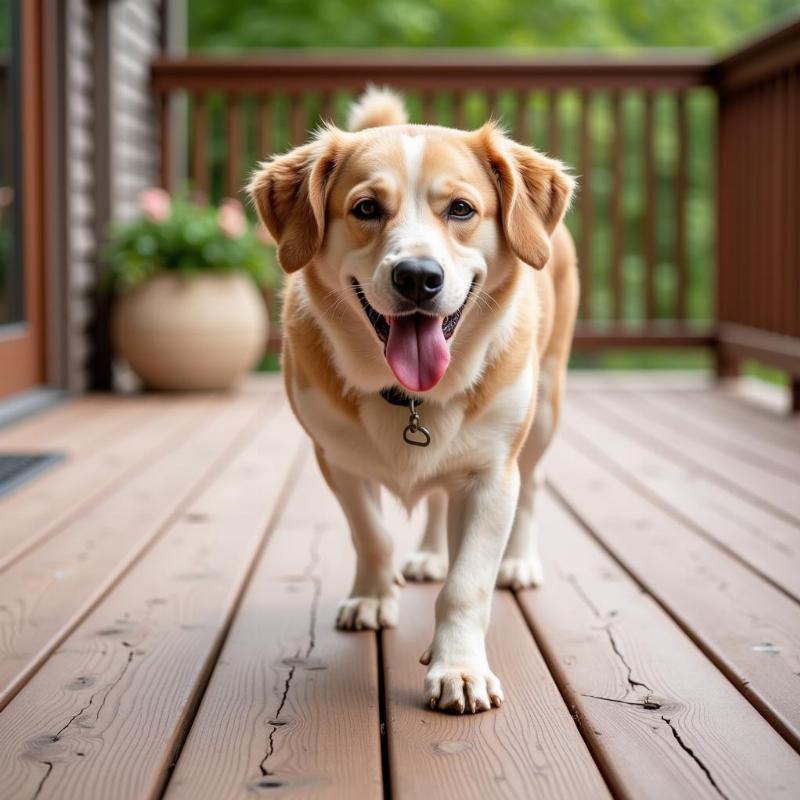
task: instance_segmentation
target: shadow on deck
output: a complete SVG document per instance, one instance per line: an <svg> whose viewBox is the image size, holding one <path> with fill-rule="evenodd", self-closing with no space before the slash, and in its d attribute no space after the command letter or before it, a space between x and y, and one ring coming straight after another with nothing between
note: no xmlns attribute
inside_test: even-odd
<svg viewBox="0 0 800 800"><path fill-rule="evenodd" d="M235 397L82 398L0 432L0 452L63 451L66 460L0 500L0 797L226 798L264 796L353 798L414 797L434 791L436 797L790 797L800 782L800 424L694 382L574 375L541 505L541 533L548 580L539 590L496 593L489 647L492 665L505 684L507 702L501 709L472 718L449 717L422 708L420 654L431 637L435 585L409 586L402 590L400 627L383 633L342 634L332 629L337 601L348 591L354 564L342 515L321 479L276 381L259 381ZM388 506L401 551L413 546L416 525Z"/></svg>

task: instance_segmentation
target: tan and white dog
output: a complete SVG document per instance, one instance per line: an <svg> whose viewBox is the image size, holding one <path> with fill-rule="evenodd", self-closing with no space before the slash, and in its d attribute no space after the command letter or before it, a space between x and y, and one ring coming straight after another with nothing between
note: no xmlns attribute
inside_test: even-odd
<svg viewBox="0 0 800 800"><path fill-rule="evenodd" d="M493 122L474 132L408 124L402 101L390 92L372 89L351 110L349 132L326 126L311 142L261 164L248 188L262 219L277 243L280 265L289 274L285 292L283 369L292 409L314 443L319 466L348 519L358 560L351 596L342 602L336 624L345 630L394 626L398 621L397 582L393 561L393 536L381 520L380 489L384 486L409 508L427 498L429 520L419 549L407 558L402 573L411 580L447 579L437 599L435 635L421 661L428 666L424 700L432 707L459 712L485 710L503 701L502 688L487 662L485 643L493 585L523 587L541 582L534 515L535 495L541 479L537 466L557 423L578 298L575 248L562 220L574 186L560 163L505 137ZM424 443L429 434L429 446L408 445L403 436Z"/></svg>

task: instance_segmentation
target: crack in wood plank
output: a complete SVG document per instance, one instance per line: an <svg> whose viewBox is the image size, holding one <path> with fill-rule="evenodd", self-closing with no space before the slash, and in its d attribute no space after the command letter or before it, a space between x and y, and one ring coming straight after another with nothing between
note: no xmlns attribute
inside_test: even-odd
<svg viewBox="0 0 800 800"><path fill-rule="evenodd" d="M632 667L628 663L622 654L611 630L611 625L609 624L603 627L603 629L608 637L612 648L614 652L627 670L627 681L632 689L639 687L646 689L652 693L653 689L646 684L633 678L633 672Z"/></svg>
<svg viewBox="0 0 800 800"><path fill-rule="evenodd" d="M110 694L113 690L122 680L127 672L134 657L134 652L130 651L127 659L122 669L116 679L109 685L97 710L95 717L95 721L98 722L102 711Z"/></svg>
<svg viewBox="0 0 800 800"><path fill-rule="evenodd" d="M687 753L695 762L705 775L711 785L724 800L728 800L727 796L720 788L708 768L692 749L683 740L670 718L662 715L661 718L667 725L670 729L675 739L683 751Z"/></svg>
<svg viewBox="0 0 800 800"><path fill-rule="evenodd" d="M36 800L40 795L45 784L53 770L54 765L52 761L41 762L46 765L47 768L45 773L37 787L36 791L32 797L32 800Z"/></svg>
<svg viewBox="0 0 800 800"><path fill-rule="evenodd" d="M317 524L314 529L309 547L309 560L303 571L301 579L312 583L314 587L309 610L308 641L305 653L304 660L308 660L316 646L316 630L318 609L322 588L322 582L317 570L320 561L319 550L320 541L325 525ZM284 685L283 691L275 713L269 723L270 727L265 753L259 764L259 770L263 779L275 774L268 769L267 765L275 750L275 744L274 737L279 728L285 724L279 719L287 701L298 664L292 664L289 669ZM297 662L301 657L301 651L299 647L294 657Z"/></svg>
<svg viewBox="0 0 800 800"><path fill-rule="evenodd" d="M582 697L590 698L610 702L634 706L646 709L647 710L657 710L661 708L661 704L651 699L653 694L648 694L642 702L629 701L617 698L611 698L590 694L581 694Z"/></svg>

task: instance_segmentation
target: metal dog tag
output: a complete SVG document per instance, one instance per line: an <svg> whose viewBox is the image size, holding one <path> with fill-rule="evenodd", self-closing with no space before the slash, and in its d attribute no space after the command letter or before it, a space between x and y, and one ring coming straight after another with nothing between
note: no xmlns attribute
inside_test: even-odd
<svg viewBox="0 0 800 800"><path fill-rule="evenodd" d="M416 409L416 405L415 401L412 397L409 401L410 416L408 425L404 428L403 439L407 444L420 447L427 447L431 441L431 437L430 433L425 427L420 424L420 416Z"/></svg>

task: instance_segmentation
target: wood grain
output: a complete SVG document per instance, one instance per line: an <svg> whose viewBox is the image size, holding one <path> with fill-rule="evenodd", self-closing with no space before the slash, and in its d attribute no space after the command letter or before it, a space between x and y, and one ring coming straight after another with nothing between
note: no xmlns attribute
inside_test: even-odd
<svg viewBox="0 0 800 800"><path fill-rule="evenodd" d="M669 455L672 459L689 466L705 474L714 480L744 494L752 500L795 524L800 521L800 494L797 490L797 481L764 468L750 459L729 452L724 448L707 443L694 432L681 424L676 424L628 397L624 403L621 397L608 398L598 393L592 400L607 413L631 428L641 440Z"/></svg>
<svg viewBox="0 0 800 800"><path fill-rule="evenodd" d="M398 798L414 798L436 786L442 798L513 798L531 796L554 798L600 798L610 796L510 593L496 592L487 644L490 664L502 682L507 700L501 708L477 715L454 716L427 709L421 701L425 668L418 663L419 656L430 643L433 630L434 601L440 587L429 585L408 585L402 590L400 627L384 633L384 666L386 677L387 722L393 794Z"/></svg>
<svg viewBox="0 0 800 800"><path fill-rule="evenodd" d="M543 587L522 592L518 596L549 662L598 760L604 767L618 798L721 798L784 797L788 787L800 781L800 758L700 651L649 595L600 547L565 508L548 493L541 497L541 538L546 577Z"/></svg>
<svg viewBox="0 0 800 800"><path fill-rule="evenodd" d="M775 446L785 454L779 458L794 457L795 461L800 459L800 419L794 419L782 415L783 409L775 410L758 405L754 401L732 395L725 391L713 391L700 394L692 399L692 412L704 421L711 420L738 436L746 436L754 442L766 447L771 451ZM681 402L680 396L666 391L663 396L676 404Z"/></svg>
<svg viewBox="0 0 800 800"><path fill-rule="evenodd" d="M23 449L29 449L35 452L66 448L71 453L79 453L92 448L98 439L102 440L117 424L113 411L122 411L129 401L120 397L118 405L96 396L88 395L77 399L71 399L13 424L0 430L0 449L7 452Z"/></svg>
<svg viewBox="0 0 800 800"><path fill-rule="evenodd" d="M202 420L203 409L196 401L188 400L180 404L161 399L136 403L124 403L110 415L115 424L110 431L103 427L104 437L101 443L94 440L94 448L88 452L90 446L84 442L84 452L67 452L67 459L55 468L0 500L0 572L27 552L43 543L88 506L98 503L105 496L176 444L194 424ZM72 435L79 441L84 422L77 418ZM91 440L97 436L97 429L87 424L87 438ZM93 409L87 408L85 413L92 415ZM99 418L107 422L107 417L101 414Z"/></svg>
<svg viewBox="0 0 800 800"><path fill-rule="evenodd" d="M616 454L606 453L591 444L591 431L581 433L580 446L576 446L577 437L564 426L548 459L548 477L554 488L595 535L657 600L740 690L796 748L800 748L800 694L797 690L797 665L800 654L800 606L742 564L639 493L609 468Z"/></svg>
<svg viewBox="0 0 800 800"><path fill-rule="evenodd" d="M636 486L639 491L658 501L671 514L724 548L800 602L800 540L797 527L753 503L741 495L708 479L704 474L675 462L657 450L644 445L623 425L610 423L608 416L588 398L583 399L573 396L568 403L566 429L589 434L594 446L612 455L617 473Z"/></svg>
<svg viewBox="0 0 800 800"><path fill-rule="evenodd" d="M631 397L631 401L648 409L666 421L684 428L687 432L705 442L791 480L800 481L800 449L786 442L780 443L770 441L742 426L732 426L729 421L720 418L717 408L699 403L693 405L691 414L686 414L686 408L671 398L652 392L637 392Z"/></svg>
<svg viewBox="0 0 800 800"><path fill-rule="evenodd" d="M158 797L173 756L192 717L246 579L295 464L301 434L286 405L243 444L229 462L217 469L213 480L170 525L169 529L64 643L0 716L0 797L109 798L129 800Z"/></svg>
<svg viewBox="0 0 800 800"><path fill-rule="evenodd" d="M402 588L399 628L383 632L383 660L385 676L387 728L393 795L398 798L415 798L437 786L437 797L458 798L540 797L545 798L609 798L608 791L562 699L511 593L495 591L487 648L490 665L503 683L506 700L502 707L478 715L458 717L430 710L421 702L425 668L418 663L419 656L430 645L434 621L434 599L441 586L412 584ZM395 503L388 503L388 519L402 554L414 546L419 527L419 514L411 524Z"/></svg>
<svg viewBox="0 0 800 800"><path fill-rule="evenodd" d="M226 400L216 415L209 413L207 419L189 417L180 431L187 437L151 465L142 464L140 472L51 538L46 547L35 550L12 565L2 576L3 613L0 617L0 709L14 696L53 650L153 541L170 521L179 514L203 480L207 480L239 438L248 434L247 426L263 408L259 400L245 396L234 402Z"/></svg>
<svg viewBox="0 0 800 800"><path fill-rule="evenodd" d="M334 630L337 603L349 593L355 560L346 522L337 503L323 481L314 458L307 459L245 595L166 793L168 799L248 798L268 790L269 797L382 798L376 641L373 632L349 633Z"/></svg>

